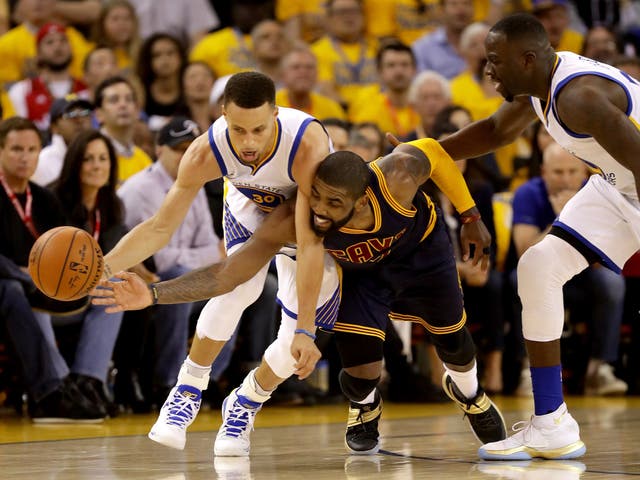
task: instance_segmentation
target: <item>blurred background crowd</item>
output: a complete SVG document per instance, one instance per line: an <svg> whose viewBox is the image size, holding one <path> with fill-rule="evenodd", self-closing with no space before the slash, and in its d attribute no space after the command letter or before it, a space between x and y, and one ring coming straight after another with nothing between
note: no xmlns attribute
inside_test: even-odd
<svg viewBox="0 0 640 480"><path fill-rule="evenodd" d="M147 412L158 408L174 385L202 304L159 305L140 311L107 315L101 307L53 302L39 294L24 271L33 238L15 203L49 219L38 230L71 224L89 230L107 252L127 230L154 214L176 175L181 156L191 142L221 115L219 100L230 74L253 69L272 77L277 87L277 105L305 110L323 123L337 150L352 150L370 162L391 148L383 135L388 131L404 141L424 137L443 138L475 120L491 115L503 101L484 74L484 39L491 25L508 13L528 10L543 23L555 50L574 52L615 66L640 80L640 3L636 0L600 1L491 0L0 0L0 166L6 177L20 178L33 189L14 193L10 184L0 191L0 403L10 412L46 418L82 409L88 418L113 416L123 411ZM591 174L586 165L557 146L538 123L514 143L482 157L458 162L494 240L491 269L485 274L458 262L469 325L479 348L481 384L492 393L532 395L521 331L514 273L518 257L545 234L558 212ZM565 388L571 393L602 395L640 393L638 373L640 260L632 258L621 276L593 266L565 286L566 323L562 341ZM150 282L167 279L221 259L223 183L217 180L206 185L168 246L133 269ZM390 401L437 402L446 400L439 385L442 370L425 330L410 324L392 322L386 335L383 392ZM260 299L245 314L237 332L214 365L207 397L213 407L260 361L263 350L274 340L279 321L274 270ZM339 361L331 344L310 381L289 380L274 394L273 403L296 405L342 400L337 381ZM453 207L432 184L423 186L441 206L458 256L460 222Z"/></svg>

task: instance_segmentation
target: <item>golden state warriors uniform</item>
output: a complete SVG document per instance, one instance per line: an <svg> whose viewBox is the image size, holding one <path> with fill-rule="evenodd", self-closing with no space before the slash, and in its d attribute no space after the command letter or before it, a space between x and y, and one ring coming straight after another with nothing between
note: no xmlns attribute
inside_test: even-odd
<svg viewBox="0 0 640 480"><path fill-rule="evenodd" d="M252 233L270 211L295 194L296 187L291 170L292 164L304 133L309 124L317 120L307 114L293 109L280 108L276 120L276 133L274 143L269 154L258 165L248 165L241 161L231 143L225 119L221 117L209 128L208 135L211 150L225 178L225 198L223 222L225 244L229 254L237 249L251 237ZM276 375L286 379L293 373L295 361L290 353L290 346L296 326L297 309L295 246L287 246L276 257L276 266L278 274L278 302L282 307L283 316L277 340L271 344L265 353L265 358ZM244 309L256 300L263 288L268 268L266 264L262 270L251 279L227 294L211 299L204 309L198 321L197 332L215 340L228 340L235 329ZM329 255L325 255L324 275L316 313L316 324L329 327L334 323L340 301L340 291L336 264ZM330 145L329 136L326 143Z"/></svg>
<svg viewBox="0 0 640 480"><path fill-rule="evenodd" d="M611 66L568 52L558 52L552 76L549 95L545 102L537 98L530 99L536 113L556 142L600 174L591 176L588 182L566 205L553 225L567 233L596 255L598 260L613 270L619 272L628 257L640 248L640 210L634 177L631 171L616 161L593 137L571 131L562 121L556 109L556 99L565 85L578 76L593 75L610 80L620 86L627 95L627 117L637 128L640 124L640 83L625 73ZM581 251L580 245L573 245Z"/></svg>
<svg viewBox="0 0 640 480"><path fill-rule="evenodd" d="M334 331L357 334L384 340L388 319L418 322L436 337L462 330L466 320L452 246L442 219L430 198L420 190L416 193L411 210L404 208L392 198L380 169L375 162L370 164L371 178L367 193L375 219L371 230L357 230L344 227L324 238L324 246L342 267L342 302ZM341 350L344 362L348 367L351 355ZM375 346L369 343L367 348L375 351Z"/></svg>

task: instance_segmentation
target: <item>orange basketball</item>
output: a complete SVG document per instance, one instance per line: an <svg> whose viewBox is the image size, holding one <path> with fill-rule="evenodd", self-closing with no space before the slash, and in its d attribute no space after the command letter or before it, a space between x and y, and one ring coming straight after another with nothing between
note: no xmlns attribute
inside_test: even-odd
<svg viewBox="0 0 640 480"><path fill-rule="evenodd" d="M47 296L58 300L67 301L78 299L87 295L99 281L103 272L103 256L100 246L89 233L81 229L69 226L63 226L49 230L39 237L32 247L29 257L29 272L36 286Z"/></svg>

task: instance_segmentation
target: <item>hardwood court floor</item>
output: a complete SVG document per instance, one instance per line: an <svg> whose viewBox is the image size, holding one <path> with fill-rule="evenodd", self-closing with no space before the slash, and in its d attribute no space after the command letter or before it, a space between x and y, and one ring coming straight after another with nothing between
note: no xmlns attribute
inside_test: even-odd
<svg viewBox="0 0 640 480"><path fill-rule="evenodd" d="M347 405L308 407L265 407L258 415L252 438L251 458L213 458L212 447L220 417L218 411L202 412L190 430L185 451L179 451L160 446L147 439L146 434L156 417L151 415L122 416L99 425L34 426L29 421L8 416L0 417L0 479L69 479L193 480L218 478L227 480L300 479L308 480L377 479L405 480L410 479L524 479L531 480L620 479L640 477L640 397L605 398L568 398L571 413L580 422L582 438L589 448L587 454L578 461L484 462L475 455L478 445L456 407L451 404L432 405L385 404L381 432L383 450L378 455L366 457L347 456L343 443ZM496 397L495 401L502 409L508 426L531 415L531 400Z"/></svg>

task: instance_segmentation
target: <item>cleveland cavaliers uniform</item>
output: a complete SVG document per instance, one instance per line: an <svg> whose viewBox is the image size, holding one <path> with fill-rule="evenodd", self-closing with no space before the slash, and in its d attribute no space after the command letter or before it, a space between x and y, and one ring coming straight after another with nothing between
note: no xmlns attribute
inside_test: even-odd
<svg viewBox="0 0 640 480"><path fill-rule="evenodd" d="M324 246L343 268L343 289L342 302L334 331L384 338L388 318L418 322L433 334L453 333L463 328L466 319L453 251L445 226L430 198L421 191L416 192L411 209L406 209L393 199L380 169L374 161L370 164L371 178L367 193L375 218L373 227L369 231L344 228L325 237Z"/></svg>
<svg viewBox="0 0 640 480"><path fill-rule="evenodd" d="M593 137L571 131L562 121L557 112L556 99L566 84L578 76L593 75L605 78L619 85L626 93L628 105L626 115L637 128L640 122L640 83L625 73L611 66L568 52L558 52L552 76L548 99L544 102L531 96L531 102L536 113L556 142L582 160L598 173L590 178L588 182L566 205L553 225L565 231L596 255L601 262L618 273L628 258L640 248L640 209L633 174L610 155Z"/></svg>
<svg viewBox="0 0 640 480"><path fill-rule="evenodd" d="M276 130L275 141L270 153L257 165L248 165L242 162L232 146L224 117L219 118L209 129L208 136L212 152L225 178L225 198L223 222L225 244L229 254L237 249L250 238L253 232L269 212L295 194L296 186L291 170L301 139L308 125L317 120L302 112L287 108L280 108L276 120ZM266 264L255 277L228 294L211 299L204 310L198 324L198 329L214 340L228 340L233 332L245 307L254 301L262 290L268 267ZM280 335L286 323L287 335L293 335L297 313L295 246L284 247L276 257L278 277L278 301L283 308L283 320L286 315L295 322L282 322ZM338 278L335 263L330 256L325 255L325 266L316 319L320 325L331 326L335 320L340 300ZM284 371L278 372L270 362L275 372L285 378L292 374Z"/></svg>

